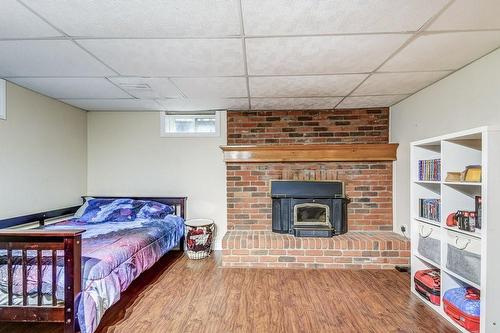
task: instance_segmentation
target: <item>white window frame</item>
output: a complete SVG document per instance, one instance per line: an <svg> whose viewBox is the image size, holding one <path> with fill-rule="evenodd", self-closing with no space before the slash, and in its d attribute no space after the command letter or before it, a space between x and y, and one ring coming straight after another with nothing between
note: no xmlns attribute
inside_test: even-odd
<svg viewBox="0 0 500 333"><path fill-rule="evenodd" d="M212 137L220 137L221 133L220 129L221 125L221 110L209 110L205 111L192 111L166 112L164 111L160 112L160 137L195 137L199 138ZM167 132L166 123L171 119L176 116L184 116L187 118L194 118L206 115L207 112L215 112L215 132L203 132L181 133L177 133Z"/></svg>
<svg viewBox="0 0 500 333"><path fill-rule="evenodd" d="M2 79L0 79L0 119L2 120L6 120L6 81Z"/></svg>

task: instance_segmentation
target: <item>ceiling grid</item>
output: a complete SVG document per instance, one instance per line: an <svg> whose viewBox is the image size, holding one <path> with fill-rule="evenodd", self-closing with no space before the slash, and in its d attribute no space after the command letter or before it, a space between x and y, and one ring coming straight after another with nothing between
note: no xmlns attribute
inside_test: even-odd
<svg viewBox="0 0 500 333"><path fill-rule="evenodd" d="M494 0L409 0L402 3L398 0L371 0L367 1L339 0L131 0L123 3L110 0L61 2L57 0L2 0L0 10L7 14L0 26L0 76L17 84L87 110L172 110L214 108L241 109L324 109L390 106L441 79L500 46L499 2Z"/></svg>

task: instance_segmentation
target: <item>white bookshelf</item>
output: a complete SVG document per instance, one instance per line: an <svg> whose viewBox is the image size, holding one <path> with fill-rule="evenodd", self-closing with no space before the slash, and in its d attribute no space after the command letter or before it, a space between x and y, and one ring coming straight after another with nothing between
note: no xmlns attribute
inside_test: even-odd
<svg viewBox="0 0 500 333"><path fill-rule="evenodd" d="M410 197L411 241L411 257L412 291L427 305L449 321L460 331L469 332L452 321L444 311L442 299L440 307L432 304L415 292L413 278L416 271L435 267L441 271L441 298L447 290L461 286L473 286L481 291L481 333L500 332L500 132L500 128L482 127L469 130L418 141L411 143L411 193ZM467 243L470 248L479 252L481 256L481 277L479 283L475 283L447 268L447 244L453 239ZM448 227L445 220L449 214L458 210L475 210L475 199L478 195L482 196L482 228L472 232L460 230L456 227ZM418 249L419 233L430 233L436 239L440 240L440 262L436 262L419 253ZM467 165L482 165L482 179L480 183L464 182L445 182L447 172L463 171ZM418 160L441 159L441 181L423 181L418 179ZM419 199L429 199L436 198L441 199L441 212L440 221L430 220L419 216Z"/></svg>

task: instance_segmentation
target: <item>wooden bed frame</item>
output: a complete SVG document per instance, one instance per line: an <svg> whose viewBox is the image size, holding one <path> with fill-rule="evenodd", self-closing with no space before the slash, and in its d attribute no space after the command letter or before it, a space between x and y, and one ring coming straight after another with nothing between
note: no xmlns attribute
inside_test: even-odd
<svg viewBox="0 0 500 333"><path fill-rule="evenodd" d="M36 222L40 226L44 225L46 220L60 217L73 215L80 206L75 206L62 209L27 215L8 219L0 220L0 250L7 250L8 297L7 305L0 305L0 321L21 322L56 322L64 324L64 333L76 333L75 312L75 298L81 291L81 244L82 234L85 230L80 229L70 230L16 229L2 229ZM42 294L41 290L42 282L41 272L42 260L42 251L51 251L52 257L52 302L50 306L42 304ZM28 304L27 281L28 260L27 255L28 250L37 250L37 257L36 261L38 276L38 285L37 304ZM23 278L22 285L22 305L13 305L13 250L22 250L22 274ZM139 200L150 200L160 202L175 207L175 214L185 219L187 197L126 197ZM64 251L64 302L58 304L56 297L57 283L56 279L57 266L53 264L57 261L57 251ZM95 197L102 198L116 199L125 197ZM183 249L183 238L178 246Z"/></svg>

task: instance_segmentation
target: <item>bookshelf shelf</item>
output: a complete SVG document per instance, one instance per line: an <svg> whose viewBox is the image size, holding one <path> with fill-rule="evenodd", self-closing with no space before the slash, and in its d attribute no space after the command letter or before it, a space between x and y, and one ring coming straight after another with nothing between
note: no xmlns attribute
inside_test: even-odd
<svg viewBox="0 0 500 333"><path fill-rule="evenodd" d="M414 217L414 219L420 222L422 222L433 225L439 227L441 226L440 222L438 221L433 220L421 217Z"/></svg>
<svg viewBox="0 0 500 333"><path fill-rule="evenodd" d="M497 257L500 250L500 173L495 170L500 170L500 155L494 148L500 146L500 128L482 127L455 133L411 143L411 189L410 193L411 243L411 266L412 280L416 271L435 267L441 271L441 291L442 295L449 289L465 286L470 286L481 290L481 326L480 333L496 332L500 318L497 313L500 306L500 290L497 286L500 279L500 261ZM475 211L477 196L482 198L481 221L481 229L471 232L445 225L448 215L459 211ZM482 182L448 182L444 180L448 172L461 172L471 165L482 165ZM418 250L419 240L428 235L421 233L420 228L427 230L434 228L432 236L440 242L431 248L431 256L426 250L426 257L441 258L440 263L436 263L420 254ZM419 200L422 199L438 199L440 222L421 217L420 205L428 202L435 203L437 200ZM422 172L422 164L427 168L429 164L420 161L439 160L437 172L442 181L432 180L419 180L419 176L429 175L428 171ZM438 307L429 302L412 290L422 301L440 314L462 332L468 332L452 321L444 311L442 306ZM469 269L471 254L476 264L475 276ZM480 275L479 284L455 272L462 272L470 278ZM449 250L451 255L459 254L458 258L448 261ZM430 173L431 177L436 175L435 166ZM410 287L414 290L414 281ZM424 210L426 215L430 210Z"/></svg>
<svg viewBox="0 0 500 333"><path fill-rule="evenodd" d="M416 180L415 183L420 184L434 184L439 185L442 183L439 181L428 181L420 180Z"/></svg>
<svg viewBox="0 0 500 333"><path fill-rule="evenodd" d="M479 187L483 184L479 182L443 182L443 184L451 186L477 186Z"/></svg>
<svg viewBox="0 0 500 333"><path fill-rule="evenodd" d="M452 271L444 267L442 267L441 270L460 281L479 290L481 290L480 285L477 284L471 281Z"/></svg>
<svg viewBox="0 0 500 333"><path fill-rule="evenodd" d="M473 237L478 238L482 238L482 233L480 229L478 229L474 232L470 232L465 230L462 230L457 227L453 227L445 226L444 228L448 230L449 230L463 234Z"/></svg>
<svg viewBox="0 0 500 333"><path fill-rule="evenodd" d="M440 269L441 267L441 265L421 255L417 252L416 254L415 252L415 256L424 262L434 267Z"/></svg>

